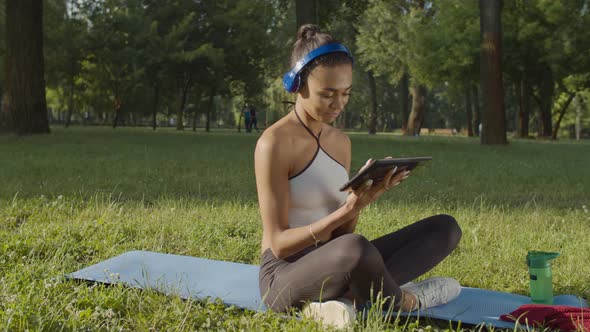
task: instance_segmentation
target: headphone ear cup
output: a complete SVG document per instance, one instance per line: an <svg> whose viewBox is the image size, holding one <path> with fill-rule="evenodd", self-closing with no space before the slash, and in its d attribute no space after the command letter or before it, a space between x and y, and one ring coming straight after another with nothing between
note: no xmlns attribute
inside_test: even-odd
<svg viewBox="0 0 590 332"><path fill-rule="evenodd" d="M290 92L294 93L298 91L300 91L299 90L301 86L301 78L300 74L297 74L294 79L293 82L293 84Z"/></svg>

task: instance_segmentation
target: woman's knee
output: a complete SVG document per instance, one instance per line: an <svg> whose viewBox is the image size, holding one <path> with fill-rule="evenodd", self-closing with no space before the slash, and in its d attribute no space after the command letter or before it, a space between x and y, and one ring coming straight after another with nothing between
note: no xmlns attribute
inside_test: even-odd
<svg viewBox="0 0 590 332"><path fill-rule="evenodd" d="M462 231L458 223L455 218L449 215L445 214L435 215L437 226L437 233L442 234L442 238L447 241L445 241L448 248L452 250L458 245L462 236Z"/></svg>
<svg viewBox="0 0 590 332"><path fill-rule="evenodd" d="M341 236L333 240L335 247L334 253L332 257L334 259L334 263L342 267L349 272L355 269L360 265L367 262L375 260L375 259L382 260L379 252L370 241L360 234L350 233Z"/></svg>

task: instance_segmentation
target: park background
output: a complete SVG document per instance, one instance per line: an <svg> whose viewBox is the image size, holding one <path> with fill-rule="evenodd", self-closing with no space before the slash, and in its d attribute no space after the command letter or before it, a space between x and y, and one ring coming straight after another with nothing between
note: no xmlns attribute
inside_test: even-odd
<svg viewBox="0 0 590 332"><path fill-rule="evenodd" d="M246 0L237 1L59 0L44 1L42 9L22 1L1 0L0 5L0 34L5 42L0 43L0 88L3 131L22 133L49 131L46 124L32 125L21 122L16 114L32 113L42 117L45 103L50 124L130 126L174 126L178 129L244 128L243 109L247 103L257 108L259 126L266 127L288 112L288 102L294 99L281 88L282 75L289 69L289 59L297 27L304 23L317 23L350 48L355 56L354 95L345 113L334 124L340 128L371 133L392 131L412 135L439 129L440 134L456 132L468 136L479 135L480 123L485 131L482 142L505 143L505 133L512 137L567 138L590 137L589 89L590 70L589 2L582 0L560 1L538 0L484 1L481 8L477 1L392 0L388 1ZM19 105L16 89L19 83L38 92L30 95L30 111L10 111L10 105Z"/></svg>
<svg viewBox="0 0 590 332"><path fill-rule="evenodd" d="M214 1L87 0L0 0L0 95L0 309L0 326L5 330L269 330L320 330L318 323L224 307L219 301L184 300L150 291L79 283L64 279L63 275L130 250L146 250L257 264L261 232L253 170L253 152L259 133L245 133L243 111L246 104L255 106L261 131L285 114L292 99L280 86L298 25L314 22L340 39L355 54L354 85L350 103L334 125L349 133L353 144L353 171L371 157L431 155L434 161L362 213L358 231L370 239L437 212L454 215L464 231L460 247L430 274L455 277L464 285L528 295L528 275L524 258L528 250L561 251L554 265L554 291L590 298L589 232L590 216L590 143L587 138L590 121L590 2L582 0L446 1L391 0L387 1L234 0ZM450 324L422 319L383 321L378 314L356 324L358 330L448 329Z"/></svg>

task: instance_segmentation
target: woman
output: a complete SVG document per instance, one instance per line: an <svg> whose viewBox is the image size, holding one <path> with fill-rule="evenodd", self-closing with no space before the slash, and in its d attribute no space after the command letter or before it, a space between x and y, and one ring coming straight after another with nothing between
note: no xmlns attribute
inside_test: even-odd
<svg viewBox="0 0 590 332"><path fill-rule="evenodd" d="M456 221L448 215L438 215L417 222L400 230L371 241L354 232L361 211L388 190L397 185L409 175L407 171L396 174L391 170L382 182L374 183L370 181L360 188L350 192L341 192L337 189L347 181L351 160L351 143L347 136L330 125L344 109L351 93L353 56L329 34L320 32L316 25L304 25L299 29L291 60L293 70L285 75L285 89L297 93L294 110L267 129L259 139L255 152L255 169L260 211L263 224L262 252L260 276L260 293L269 309L280 312L305 306L303 313L340 327L349 324L356 318L352 301L361 305L371 300L371 295L380 291L388 304L405 311L422 309L447 302L458 295L461 286L451 278L432 278L420 283L407 283L430 270L455 248L461 237L461 231Z"/></svg>

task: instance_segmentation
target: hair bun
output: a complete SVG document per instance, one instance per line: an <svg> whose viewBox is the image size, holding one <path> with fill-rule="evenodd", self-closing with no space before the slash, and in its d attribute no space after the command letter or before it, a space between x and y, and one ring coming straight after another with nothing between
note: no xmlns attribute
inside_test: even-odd
<svg viewBox="0 0 590 332"><path fill-rule="evenodd" d="M320 29L318 25L312 24L304 24L298 29L297 38L302 40L309 39L313 38L315 34L320 33Z"/></svg>

